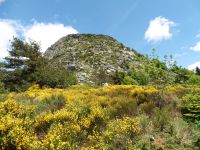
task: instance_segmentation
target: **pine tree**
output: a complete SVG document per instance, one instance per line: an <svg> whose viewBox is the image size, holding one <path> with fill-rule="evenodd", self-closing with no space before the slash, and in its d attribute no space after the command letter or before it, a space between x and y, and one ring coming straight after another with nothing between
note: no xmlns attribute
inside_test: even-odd
<svg viewBox="0 0 200 150"><path fill-rule="evenodd" d="M36 42L32 41L29 42L31 43L28 43L17 38L14 38L12 42L11 43L11 50L7 51L9 52L9 56L5 58L4 69L5 67L6 72L6 76L3 80L3 81L8 88L12 90L20 90L20 88L26 88L27 85L34 80L34 76L33 75L39 62L40 62L40 59L42 59L42 55L40 51L40 47Z"/></svg>

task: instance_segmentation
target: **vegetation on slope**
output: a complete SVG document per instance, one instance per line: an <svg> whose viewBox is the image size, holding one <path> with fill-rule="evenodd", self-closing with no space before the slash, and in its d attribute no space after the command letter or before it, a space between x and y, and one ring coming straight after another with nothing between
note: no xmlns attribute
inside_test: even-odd
<svg viewBox="0 0 200 150"><path fill-rule="evenodd" d="M83 83L87 80L87 83L100 86L106 83L112 84L141 85L149 85L172 84L179 83L200 84L199 68L196 69L196 73L176 65L176 64L172 57L168 58L165 56L164 62L160 61L155 53L155 48L150 56L144 56L124 46L110 37L97 35L74 35L72 36L66 37L70 43L76 42L74 46L70 48L65 45L65 47L62 51L62 55L54 54L53 53L58 51L52 51L52 55L59 56L55 58L49 59L46 55L51 54L51 50L47 51L48 53L44 56L40 53L40 48L38 44L33 41L28 43L16 38L11 43L11 49L9 52L9 56L5 58L5 61L0 63L0 92L9 91L24 91L33 84L39 84L40 86L59 87L64 87L76 84L80 79L80 74L88 78ZM78 71L73 69L73 64L71 64L70 69L66 67L66 63L63 57L67 57L71 61L70 59L73 58L70 54L80 52L82 50L85 52L93 51L94 52L84 60L91 58L105 55L106 56L99 61L92 60L93 64L100 63L101 65L97 67L94 67L92 72L87 70L87 67L92 68L91 66L84 67ZM84 44L91 45L89 49L79 48L79 50L71 49L76 45L83 46ZM116 56L115 60L117 63L113 62L111 54ZM114 47L112 46L117 47L118 52L110 49ZM65 50L66 46L70 53L69 55ZM74 61L81 61L78 57ZM81 62L79 65L81 64L85 66L85 62ZM63 41L61 40L60 46L62 47ZM105 47L105 51L101 49ZM96 46L95 43L99 43ZM103 46L101 47L102 42Z"/></svg>
<svg viewBox="0 0 200 150"><path fill-rule="evenodd" d="M161 149L190 149L192 150L200 148L200 90L200 70L197 66L195 73L177 65L171 56L162 62L158 58L155 53L155 48L150 56L144 56L134 51L134 57L123 63L124 70L118 70L108 74L106 68L100 68L92 72L91 85L73 85L77 83L77 74L76 70L66 70L61 58L60 63L52 63L56 59L49 60L40 53L40 48L37 43L33 42L28 43L16 38L12 41L12 48L9 52L10 56L0 63L0 96L0 149L15 149L35 150L60 149L139 149L144 150ZM93 35L82 36L89 44L98 42ZM113 44L112 41L119 46L121 45L111 38L102 36L103 40L107 40ZM109 86L101 86L108 82Z"/></svg>
<svg viewBox="0 0 200 150"><path fill-rule="evenodd" d="M26 91L22 93L10 93L6 95L1 95L0 110L0 146L4 149L59 149L149 149L198 149L200 137L200 129L198 125L186 122L183 118L184 116L192 118L199 118L194 111L190 111L191 105L187 103L190 101L193 107L199 108L199 104L193 97L188 95L191 91L199 97L199 87L186 85L172 86L168 86L163 88L150 86L135 86L125 85L102 87L97 88L88 86L74 86L64 89L54 89L46 88L40 89L38 85L34 85Z"/></svg>
<svg viewBox="0 0 200 150"><path fill-rule="evenodd" d="M40 51L40 47L36 42L32 41L28 43L16 38L15 37L11 43L11 49L9 52L9 56L5 58L5 61L0 63L0 92L5 90L3 89L5 89L9 91L18 91L18 92L26 90L29 87L34 83L36 83L42 86L57 87L55 86L64 87L71 85L76 84L76 76L74 72L70 72L65 69L61 64L53 65L51 61L42 56L42 54Z"/></svg>

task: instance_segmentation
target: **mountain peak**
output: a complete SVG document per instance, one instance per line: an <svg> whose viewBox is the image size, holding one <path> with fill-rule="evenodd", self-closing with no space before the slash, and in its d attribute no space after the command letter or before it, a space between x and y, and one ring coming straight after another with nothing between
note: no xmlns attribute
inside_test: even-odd
<svg viewBox="0 0 200 150"><path fill-rule="evenodd" d="M84 34L72 34L64 37L59 40L49 48L47 50L45 53L46 57L53 60L56 64L58 62L65 66L66 69L71 70L77 72L77 75L79 83L91 83L95 72L96 74L100 70L105 70L106 74L110 74L116 71L126 71L128 67L128 63L135 61L133 59L136 53L137 52L125 46L121 43L111 37L106 35Z"/></svg>

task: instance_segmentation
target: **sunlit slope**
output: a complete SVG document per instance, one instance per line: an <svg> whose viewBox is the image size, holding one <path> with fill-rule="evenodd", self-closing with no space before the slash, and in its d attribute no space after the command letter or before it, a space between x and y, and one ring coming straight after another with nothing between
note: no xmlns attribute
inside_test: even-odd
<svg viewBox="0 0 200 150"><path fill-rule="evenodd" d="M147 149L157 148L162 149L191 149L196 147L194 137L197 137L198 131L184 121L182 115L193 114L193 112L188 112L191 105L187 105L190 100L188 93L192 92L198 96L200 89L194 86L182 85L164 87L142 86L114 86L100 87L82 86L78 85L65 89L52 89L46 88L40 89L37 85L33 85L30 89L23 93L11 93L7 95L1 95L0 110L0 147L6 149L94 149L141 149L145 147ZM183 114L180 110L184 110ZM197 102L192 104L197 105Z"/></svg>

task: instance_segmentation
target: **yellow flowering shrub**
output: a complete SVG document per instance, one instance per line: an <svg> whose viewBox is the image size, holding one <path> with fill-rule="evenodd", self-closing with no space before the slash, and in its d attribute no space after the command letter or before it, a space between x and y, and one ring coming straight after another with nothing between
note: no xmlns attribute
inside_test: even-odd
<svg viewBox="0 0 200 150"><path fill-rule="evenodd" d="M3 100L0 101L0 149L48 150L55 149L59 150L66 149L81 149L85 150L90 149L137 149L143 147L139 144L137 144L138 138L144 134L151 134L147 132L158 131L155 129L148 130L150 127L153 128L156 122L155 113L162 117L158 110L162 107L171 107L172 100L171 94L182 93L187 92L192 88L196 93L200 92L200 88L187 85L170 86L160 89L159 87L149 86L119 85L114 85L103 87L95 87L84 85L77 85L63 89L41 88L37 85L34 85L26 91L22 93L10 93L3 97ZM153 125L149 127L147 125L147 119L144 126L145 121L141 121L140 115L146 116L145 118L151 119ZM166 94L163 96L163 91L169 92L170 96ZM170 109L165 109L176 111L174 107ZM178 117L179 113L175 112L175 113Z"/></svg>
<svg viewBox="0 0 200 150"><path fill-rule="evenodd" d="M42 142L44 147L48 149L55 149L59 150L66 149L74 149L76 148L76 144L75 144L77 136L81 130L80 126L76 124L71 123L67 123L61 124L62 123L58 123L53 125L47 134L44 138Z"/></svg>
<svg viewBox="0 0 200 150"><path fill-rule="evenodd" d="M124 117L121 119L116 119L109 122L106 129L102 134L102 135L98 133L94 133L92 136L88 136L88 138L95 148L97 149L101 148L106 149L112 149L110 148L117 149L122 149L126 147L130 141L130 140L134 140L135 137L141 132L140 123L140 118L136 117L137 118Z"/></svg>

